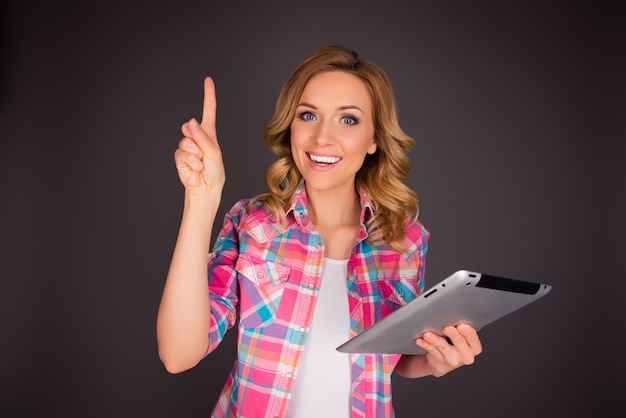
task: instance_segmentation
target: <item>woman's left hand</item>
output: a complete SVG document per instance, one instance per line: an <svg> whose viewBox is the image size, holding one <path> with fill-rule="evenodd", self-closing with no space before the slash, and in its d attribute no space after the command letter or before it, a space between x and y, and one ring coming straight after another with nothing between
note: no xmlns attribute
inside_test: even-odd
<svg viewBox="0 0 626 418"><path fill-rule="evenodd" d="M465 365L473 364L476 356L482 352L482 345L476 330L468 324L462 324L455 326L446 326L442 331L445 337L439 336L432 332L427 332L421 337L416 339L416 344L427 351L426 358L426 366L430 375L437 377L442 376L453 370Z"/></svg>

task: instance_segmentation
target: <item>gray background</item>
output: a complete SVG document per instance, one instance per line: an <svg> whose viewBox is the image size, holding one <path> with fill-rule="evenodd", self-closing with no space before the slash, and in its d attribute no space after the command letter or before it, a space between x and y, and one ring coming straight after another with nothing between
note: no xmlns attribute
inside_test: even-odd
<svg viewBox="0 0 626 418"><path fill-rule="evenodd" d="M108 417L205 417L210 412L234 358L234 333L195 369L176 376L167 374L156 355L155 317L180 218L183 194L172 159L183 121L201 113L203 76L213 75L218 89L218 131L228 175L221 214L236 200L264 191L263 176L274 156L263 146L262 134L283 81L303 56L327 43L343 43L385 68L395 87L402 128L418 140L410 155L415 166L407 183L420 194L422 220L432 233L427 266L427 287L460 267L554 285L553 293L481 331L485 350L476 363L440 379L394 379L394 402L399 417L493 417L616 416L623 412L624 337L623 324L626 188L624 124L624 15L608 2L393 2L183 2L69 2L2 3L1 172L0 409L1 416Z"/></svg>

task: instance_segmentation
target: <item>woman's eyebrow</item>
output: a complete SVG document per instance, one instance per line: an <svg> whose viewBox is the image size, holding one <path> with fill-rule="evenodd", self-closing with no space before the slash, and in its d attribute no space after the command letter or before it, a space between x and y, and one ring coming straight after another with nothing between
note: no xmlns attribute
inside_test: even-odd
<svg viewBox="0 0 626 418"><path fill-rule="evenodd" d="M361 113L365 113L361 108L355 105L345 105L347 106L342 106L337 109L342 110L357 110L361 112Z"/></svg>
<svg viewBox="0 0 626 418"><path fill-rule="evenodd" d="M359 107L355 105L345 105L337 108L337 110L357 110L364 114L365 112ZM311 108L317 111L317 107L312 104L306 102L302 102L297 105L297 107L298 107L302 106Z"/></svg>

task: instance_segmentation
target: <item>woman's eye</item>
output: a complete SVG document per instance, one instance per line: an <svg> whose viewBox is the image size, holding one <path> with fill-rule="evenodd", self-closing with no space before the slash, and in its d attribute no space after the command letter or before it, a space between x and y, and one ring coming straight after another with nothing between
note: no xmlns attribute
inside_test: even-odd
<svg viewBox="0 0 626 418"><path fill-rule="evenodd" d="M301 112L299 116L301 120L310 121L315 119L315 118L314 114L308 111L303 111L305 112Z"/></svg>
<svg viewBox="0 0 626 418"><path fill-rule="evenodd" d="M358 120L355 118L351 116L345 116L341 118L341 122L344 124L349 125L354 125L358 123Z"/></svg>

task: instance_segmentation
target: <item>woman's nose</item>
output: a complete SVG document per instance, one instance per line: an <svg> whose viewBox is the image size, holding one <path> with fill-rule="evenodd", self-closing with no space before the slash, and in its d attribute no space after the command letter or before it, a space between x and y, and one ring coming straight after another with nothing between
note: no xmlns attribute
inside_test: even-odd
<svg viewBox="0 0 626 418"><path fill-rule="evenodd" d="M315 140L318 145L327 145L333 142L333 136L331 127L329 122L325 121L318 125L318 129L315 133Z"/></svg>

